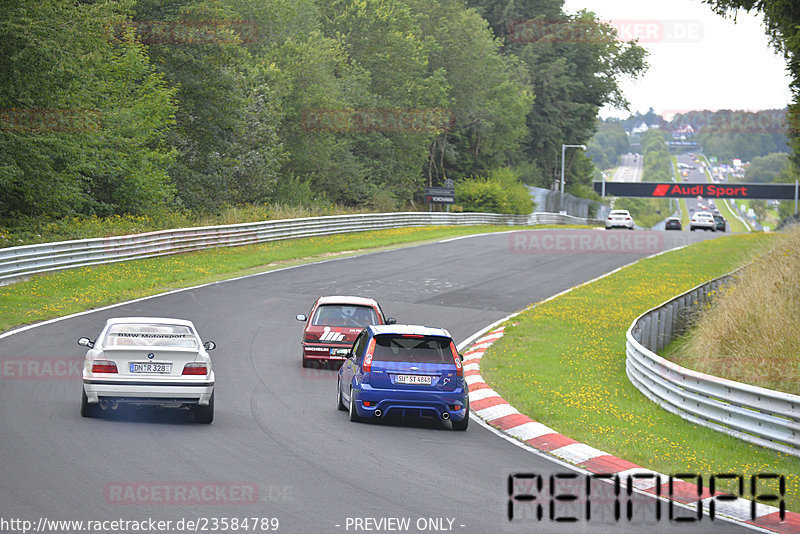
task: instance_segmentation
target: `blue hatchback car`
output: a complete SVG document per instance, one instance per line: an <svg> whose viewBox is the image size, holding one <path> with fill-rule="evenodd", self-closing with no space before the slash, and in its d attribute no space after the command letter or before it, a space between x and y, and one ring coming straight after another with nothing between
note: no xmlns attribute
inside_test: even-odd
<svg viewBox="0 0 800 534"><path fill-rule="evenodd" d="M451 421L454 430L466 430L469 422L468 388L464 378L462 360L448 331L443 329L411 325L370 325L363 329L356 339L347 359L339 370L337 386L337 407L343 411L349 411L350 421L389 416L430 416Z"/></svg>

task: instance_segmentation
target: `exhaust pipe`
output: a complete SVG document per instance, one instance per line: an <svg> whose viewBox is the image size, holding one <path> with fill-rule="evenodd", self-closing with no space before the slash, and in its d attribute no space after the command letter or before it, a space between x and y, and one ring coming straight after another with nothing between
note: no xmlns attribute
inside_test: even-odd
<svg viewBox="0 0 800 534"><path fill-rule="evenodd" d="M449 412L445 411L442 414L442 419L444 420L448 420L450 417Z"/></svg>
<svg viewBox="0 0 800 534"><path fill-rule="evenodd" d="M382 413L383 412L379 409L376 409L374 413L374 416L377 417L381 417Z"/></svg>
<svg viewBox="0 0 800 534"><path fill-rule="evenodd" d="M117 401L113 400L107 400L101 399L100 401L100 405L103 411L110 409L113 410L117 410L118 406L118 405Z"/></svg>

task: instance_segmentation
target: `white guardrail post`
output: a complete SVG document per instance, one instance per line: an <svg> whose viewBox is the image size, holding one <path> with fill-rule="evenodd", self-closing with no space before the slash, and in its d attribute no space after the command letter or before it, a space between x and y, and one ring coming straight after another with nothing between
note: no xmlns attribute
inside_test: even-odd
<svg viewBox="0 0 800 534"><path fill-rule="evenodd" d="M684 332L689 315L708 303L710 294L731 281L736 273L732 273L696 287L641 315L632 324L626 334L626 372L631 383L653 402L688 421L720 431L737 438L795 456L800 456L800 396L753 386L689 370L659 356L655 353L668 344L674 336Z"/></svg>
<svg viewBox="0 0 800 534"><path fill-rule="evenodd" d="M92 265L133 260L211 248L234 246L286 239L395 228L437 225L496 225L517 226L541 224L575 224L602 225L603 221L548 213L534 213L530 215L517 215L482 213L454 213L407 212L399 213L360 214L277 220L250 223L156 231L142 234L59 242L4 248L0 248L0 285L22 280L34 274Z"/></svg>

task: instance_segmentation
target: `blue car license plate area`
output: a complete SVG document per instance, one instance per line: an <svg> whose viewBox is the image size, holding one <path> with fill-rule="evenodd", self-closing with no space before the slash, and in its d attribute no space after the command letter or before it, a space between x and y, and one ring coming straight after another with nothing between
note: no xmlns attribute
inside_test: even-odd
<svg viewBox="0 0 800 534"><path fill-rule="evenodd" d="M396 376L395 383L399 384L416 385L432 385L432 377L429 375L405 375L401 374Z"/></svg>

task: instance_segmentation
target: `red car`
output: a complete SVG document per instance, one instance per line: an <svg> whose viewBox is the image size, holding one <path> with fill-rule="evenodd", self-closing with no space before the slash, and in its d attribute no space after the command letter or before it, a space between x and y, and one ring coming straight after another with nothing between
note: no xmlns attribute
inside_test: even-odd
<svg viewBox="0 0 800 534"><path fill-rule="evenodd" d="M295 319L306 322L301 344L303 348L302 359L303 367L309 367L313 362L321 366L336 362L340 364L346 360L349 351L359 333L368 325L396 324L396 318L386 318L378 303L370 298L351 296L327 296L318 298L308 315L298 314Z"/></svg>

